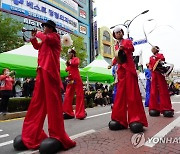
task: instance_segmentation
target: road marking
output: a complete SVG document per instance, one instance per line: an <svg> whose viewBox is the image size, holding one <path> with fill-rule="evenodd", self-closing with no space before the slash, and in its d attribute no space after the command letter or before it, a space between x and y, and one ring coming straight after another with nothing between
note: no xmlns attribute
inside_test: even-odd
<svg viewBox="0 0 180 154"><path fill-rule="evenodd" d="M96 117L103 115L110 114L111 112L112 111L108 112L107 112L99 114L86 117L86 119L88 119Z"/></svg>
<svg viewBox="0 0 180 154"><path fill-rule="evenodd" d="M0 147L14 143L13 142L13 140L11 140L6 142L0 143Z"/></svg>
<svg viewBox="0 0 180 154"><path fill-rule="evenodd" d="M174 127L179 125L180 121L180 115L179 117L169 124L164 128L152 137L153 138L162 138L170 132ZM149 143L149 141L146 141L144 145L150 147L152 147L156 145L158 143Z"/></svg>
<svg viewBox="0 0 180 154"><path fill-rule="evenodd" d="M92 129L87 131L71 136L70 137L71 139L75 139L89 134L96 132L96 131ZM39 152L39 150L31 151L33 150L26 150L28 151L24 151L20 153L17 154L34 154Z"/></svg>
<svg viewBox="0 0 180 154"><path fill-rule="evenodd" d="M2 131L4 131L0 129L0 133Z"/></svg>
<svg viewBox="0 0 180 154"><path fill-rule="evenodd" d="M8 134L2 134L4 135L0 135L0 138L7 137L10 135Z"/></svg>
<svg viewBox="0 0 180 154"><path fill-rule="evenodd" d="M171 102L171 104L180 104L180 102Z"/></svg>
<svg viewBox="0 0 180 154"><path fill-rule="evenodd" d="M176 113L180 113L180 111L176 111L178 112L174 112Z"/></svg>
<svg viewBox="0 0 180 154"><path fill-rule="evenodd" d="M76 138L84 136L92 133L96 132L96 131L92 129L87 131L71 136L69 137L72 139L76 139Z"/></svg>
<svg viewBox="0 0 180 154"><path fill-rule="evenodd" d="M39 150L33 150L35 151L31 150L26 150L28 151L24 151L20 153L16 153L19 154L36 154L34 153L38 154L37 153L39 154Z"/></svg>

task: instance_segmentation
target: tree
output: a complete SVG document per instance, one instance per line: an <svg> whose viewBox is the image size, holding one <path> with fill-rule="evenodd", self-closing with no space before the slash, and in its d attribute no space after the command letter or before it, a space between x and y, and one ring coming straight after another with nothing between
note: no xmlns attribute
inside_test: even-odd
<svg viewBox="0 0 180 154"><path fill-rule="evenodd" d="M75 35L71 35L71 37L73 41L73 46L69 47L64 46L62 45L63 50L61 52L61 57L64 59L68 59L68 55L67 53L69 48L75 47L76 53L77 51L76 55L80 60L80 67L83 67L87 65L87 61L86 60L87 56L87 52L85 51L84 42L83 43L84 39L85 38L74 36Z"/></svg>
<svg viewBox="0 0 180 154"><path fill-rule="evenodd" d="M18 35L18 32L20 32L23 26L23 24L12 18L8 16L4 17L6 16L2 14L0 14L0 53L9 51L17 48L23 45L24 45L24 43L22 37L19 36L21 35Z"/></svg>

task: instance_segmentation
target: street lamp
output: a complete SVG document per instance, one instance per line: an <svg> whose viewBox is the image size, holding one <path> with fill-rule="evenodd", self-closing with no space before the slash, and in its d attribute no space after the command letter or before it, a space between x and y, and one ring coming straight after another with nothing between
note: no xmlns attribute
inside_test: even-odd
<svg viewBox="0 0 180 154"><path fill-rule="evenodd" d="M149 19L145 21L143 25L143 31L146 39L148 43L152 46L153 46L148 40L147 35L145 31L145 30L144 26L145 28L144 24L145 26L145 22L150 21L154 21L152 20L156 21L153 19ZM157 26L157 22L154 27L148 34L148 35L153 32L156 28Z"/></svg>
<svg viewBox="0 0 180 154"><path fill-rule="evenodd" d="M128 20L123 23L125 24L120 24L110 27L110 29L111 29L117 26L122 25L125 27L126 27L127 31L128 39L129 37L129 28L132 22L139 16L148 12L150 11L148 10L146 10L136 16L131 20Z"/></svg>

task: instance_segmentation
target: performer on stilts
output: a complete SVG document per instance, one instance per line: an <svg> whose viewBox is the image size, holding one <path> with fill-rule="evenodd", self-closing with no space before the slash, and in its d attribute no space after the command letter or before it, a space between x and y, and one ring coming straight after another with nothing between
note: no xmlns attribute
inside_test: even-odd
<svg viewBox="0 0 180 154"><path fill-rule="evenodd" d="M83 120L87 115L86 110L85 112L84 94L83 87L83 83L78 69L80 61L78 57L76 57L76 52L74 48L68 50L68 55L69 59L66 63L67 67L66 70L69 74L68 77L68 81L69 79L66 89L65 96L63 105L64 119L71 119L75 117L77 119ZM73 100L75 91L76 93L76 102L75 113L74 113L72 105Z"/></svg>
<svg viewBox="0 0 180 154"><path fill-rule="evenodd" d="M115 49L115 53L116 57L113 61L112 65L118 64L117 77L118 75L117 92L114 104L113 106L111 118L112 119L109 123L109 128L112 130L119 130L123 129L128 128L128 124L133 133L138 133L143 131L143 126L147 127L148 125L145 113L139 88L138 83L138 79L136 71L134 61L133 63L132 53L134 50L134 48L132 44L132 41L127 39L123 39L124 32L120 27L116 27L113 32L113 36L116 40Z"/></svg>
<svg viewBox="0 0 180 154"><path fill-rule="evenodd" d="M173 117L174 113L174 111L172 108L172 106L169 93L168 90L168 86L164 75L159 71L157 70L164 70L166 74L171 72L173 68L173 65L170 65L166 67L162 67L159 69L158 69L160 62L164 62L165 60L164 55L158 52L160 50L158 46L153 46L152 49L153 56L150 57L149 68L151 69L152 73L151 90L150 94L149 111L149 115L152 116L159 116L161 112L164 116L165 117Z"/></svg>
<svg viewBox="0 0 180 154"><path fill-rule="evenodd" d="M45 30L42 32L35 30L32 31L32 36L31 43L35 49L39 50L38 55L38 64L36 80L35 86L33 94L28 111L23 124L22 135L17 136L14 140L14 147L16 150L29 149L35 149L39 148L39 152L43 154L50 154L57 153L59 150L72 148L77 144L69 138L65 131L64 125L62 105L61 90L60 67L60 54L61 48L60 39L59 35L55 29L56 25L53 21L49 20L41 25ZM43 129L44 121L47 114L49 135L46 134ZM38 42L37 37L42 42Z"/></svg>
<svg viewBox="0 0 180 154"><path fill-rule="evenodd" d="M146 70L145 68L145 72L146 84L146 92L145 103L145 107L149 107L150 94L151 84L151 70L149 68L149 63L146 64L147 68Z"/></svg>

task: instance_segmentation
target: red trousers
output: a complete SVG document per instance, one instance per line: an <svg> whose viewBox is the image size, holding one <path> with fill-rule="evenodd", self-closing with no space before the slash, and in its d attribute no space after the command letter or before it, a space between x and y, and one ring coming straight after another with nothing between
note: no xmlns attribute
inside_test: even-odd
<svg viewBox="0 0 180 154"><path fill-rule="evenodd" d="M152 72L152 73L151 90L150 95L149 110L157 110L161 112L161 113L166 110L168 110L173 111L171 102L170 97L168 90L167 82L166 81L164 76L157 72Z"/></svg>
<svg viewBox="0 0 180 154"><path fill-rule="evenodd" d="M127 128L129 123L135 122L139 122L143 124L143 125L147 127L148 125L144 109L140 92L138 84L138 80L137 75L134 74L129 71L128 71L122 67L118 68L118 78L117 91L111 117L111 119L116 121Z"/></svg>
<svg viewBox="0 0 180 154"><path fill-rule="evenodd" d="M32 149L38 148L40 144L44 139L48 137L44 131L43 126L46 115L47 113L48 122L48 126L49 136L58 140L62 143L65 149L71 148L71 147L75 146L76 143L70 139L68 135L66 133L64 128L64 124L62 106L62 102L60 90L60 79L58 74L57 73L57 78L55 79L48 73L44 70L42 69L38 69L35 86L32 99L29 106L28 111L23 124L22 135L22 139L27 148Z"/></svg>
<svg viewBox="0 0 180 154"><path fill-rule="evenodd" d="M65 96L63 106L63 112L71 116L74 116L78 119L84 118L86 116L85 113L85 109L84 96L83 85L81 81L74 81L76 82L72 84L68 84L66 88ZM75 91L76 93L76 106L75 115L74 114L72 104L74 96Z"/></svg>

